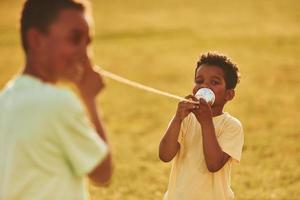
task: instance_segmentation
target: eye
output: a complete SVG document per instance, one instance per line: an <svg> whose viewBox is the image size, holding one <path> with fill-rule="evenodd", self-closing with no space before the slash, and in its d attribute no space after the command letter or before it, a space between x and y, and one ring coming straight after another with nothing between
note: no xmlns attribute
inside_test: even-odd
<svg viewBox="0 0 300 200"><path fill-rule="evenodd" d="M71 41L74 45L78 45L81 41L81 37L80 34L74 34L73 36L72 34Z"/></svg>
<svg viewBox="0 0 300 200"><path fill-rule="evenodd" d="M202 84L204 82L202 81L204 80L199 79L195 80L195 83L198 84Z"/></svg>
<svg viewBox="0 0 300 200"><path fill-rule="evenodd" d="M216 80L212 80L211 83L213 85L218 85L219 83L220 82Z"/></svg>

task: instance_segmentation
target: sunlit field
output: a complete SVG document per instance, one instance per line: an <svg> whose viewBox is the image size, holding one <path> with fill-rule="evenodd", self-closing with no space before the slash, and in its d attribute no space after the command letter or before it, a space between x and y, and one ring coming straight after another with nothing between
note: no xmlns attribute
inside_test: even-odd
<svg viewBox="0 0 300 200"><path fill-rule="evenodd" d="M235 99L226 106L225 110L241 120L245 130L245 143L241 163L234 166L232 173L232 187L238 200L300 200L300 78L300 1L294 0L281 1L277 0L228 1L178 0L128 0L124 1L118 0L93 0L93 7L95 22L95 35L92 45L95 63L107 70L132 80L182 96L191 93L195 64L200 54L209 51L218 51L230 56L238 65L242 76L240 83L237 87ZM178 101L146 92L106 79L107 88L99 95L98 102L106 127L111 139L115 166L115 170L111 185L106 188L98 188L90 186L91 200L158 200L162 198L167 186L171 164L158 161L158 145L168 123L176 109ZM24 60L19 38L18 25L21 1L0 0L0 89L11 78L23 68Z"/></svg>

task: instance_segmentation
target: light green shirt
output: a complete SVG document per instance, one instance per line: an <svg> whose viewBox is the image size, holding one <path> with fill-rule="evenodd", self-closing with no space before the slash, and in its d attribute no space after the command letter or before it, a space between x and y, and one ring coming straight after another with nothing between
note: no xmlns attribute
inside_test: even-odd
<svg viewBox="0 0 300 200"><path fill-rule="evenodd" d="M88 199L88 194L85 182L85 175L92 171L94 167L102 161L107 154L107 146L99 137L91 125L86 115L86 113L81 103L78 99L71 91L53 86L54 85L44 83L38 79L27 75L22 75L8 84L4 90L0 94L0 200L84 200Z"/></svg>

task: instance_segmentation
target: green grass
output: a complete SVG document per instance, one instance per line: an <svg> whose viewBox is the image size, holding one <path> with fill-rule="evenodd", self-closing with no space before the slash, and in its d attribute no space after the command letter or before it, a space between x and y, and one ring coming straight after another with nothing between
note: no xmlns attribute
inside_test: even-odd
<svg viewBox="0 0 300 200"><path fill-rule="evenodd" d="M293 200L300 199L300 127L299 123L300 73L299 63L300 47L300 2L296 0L265 0L241 1L231 0L227 1L173 0L142 0L112 1L94 0L94 13L96 25L96 33L93 45L96 63L105 69L145 84L183 96L191 92L194 65L200 53L213 50L225 53L238 63L242 76L235 100L227 105L226 110L241 120L244 126L245 136L245 144L241 164L233 169L232 178L232 186L236 194L237 200ZM107 79L107 88L99 97L98 102L103 113L107 129L111 137L115 166L113 181L109 188L90 188L92 200L100 199L107 200L146 200L161 199L166 189L171 165L160 162L157 155L159 141L176 108L177 102L167 98L147 93L112 81ZM20 69L24 62L18 34L18 21L21 5L19 1L0 0L0 88Z"/></svg>

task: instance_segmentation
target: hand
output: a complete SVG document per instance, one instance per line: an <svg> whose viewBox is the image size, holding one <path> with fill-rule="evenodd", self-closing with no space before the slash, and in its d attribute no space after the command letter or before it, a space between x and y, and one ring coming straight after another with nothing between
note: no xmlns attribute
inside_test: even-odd
<svg viewBox="0 0 300 200"><path fill-rule="evenodd" d="M178 104L177 110L176 113L175 118L180 120L181 121L190 113L194 110L193 109L197 108L199 106L193 103L190 103L186 101L180 101ZM184 98L188 99L193 99L193 96L191 95L189 95Z"/></svg>
<svg viewBox="0 0 300 200"><path fill-rule="evenodd" d="M206 122L208 121L206 120L211 120L212 118L212 114L211 105L204 100L205 99L200 98L199 103L199 107L196 108L192 110L193 113L196 117L200 124L202 124ZM195 100L194 98L193 100Z"/></svg>
<svg viewBox="0 0 300 200"><path fill-rule="evenodd" d="M105 85L102 78L100 74L95 71L92 66L91 61L89 57L86 57L83 62L83 72L81 80L79 80L76 84L83 98L95 98L99 92L103 89Z"/></svg>

